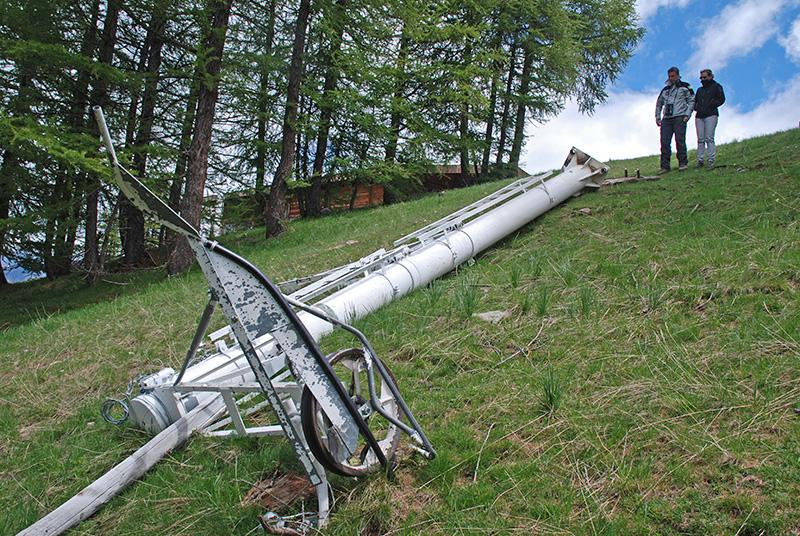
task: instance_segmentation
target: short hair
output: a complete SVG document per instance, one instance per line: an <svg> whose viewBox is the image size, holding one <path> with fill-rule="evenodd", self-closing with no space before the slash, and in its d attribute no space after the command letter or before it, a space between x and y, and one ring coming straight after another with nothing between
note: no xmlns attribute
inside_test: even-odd
<svg viewBox="0 0 800 536"><path fill-rule="evenodd" d="M714 75L711 69L703 69L700 71L700 75L704 73L709 77L713 79Z"/></svg>
<svg viewBox="0 0 800 536"><path fill-rule="evenodd" d="M680 75L680 72L677 66L671 66L667 71L668 74L673 72L678 75Z"/></svg>

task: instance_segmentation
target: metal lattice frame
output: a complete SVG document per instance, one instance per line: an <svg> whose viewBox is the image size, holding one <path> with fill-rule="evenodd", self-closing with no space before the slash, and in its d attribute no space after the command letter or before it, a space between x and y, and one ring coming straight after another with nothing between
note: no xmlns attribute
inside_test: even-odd
<svg viewBox="0 0 800 536"><path fill-rule="evenodd" d="M170 393L201 392L220 392L237 435L284 435L290 442L316 490L318 501L318 524L323 525L329 514L329 494L325 470L313 455L304 437L299 415L300 393L304 387L310 390L349 455L355 452L359 435L363 437L381 465L390 470L389 463L369 427L313 338L293 310L293 305L346 329L360 338L368 352L368 366L374 368L389 385L411 426L384 415L423 446L421 451L431 458L435 452L405 403L390 376L363 335L353 328L322 312L295 301L291 306L280 291L260 270L243 258L204 237L119 164L101 110L96 107L95 114L120 188L137 208L155 217L159 222L186 237L208 282L211 298L205 309L181 370L170 389ZM206 332L212 315L218 305L221 309L238 344L255 378L255 382L245 383L235 381L227 383L218 377L211 383L186 383L181 381L189 364L194 358ZM278 425L247 429L234 396L244 393L247 400L257 393L262 393L278 420ZM271 337L273 344L271 358L265 362L258 346L265 336ZM219 337L227 333L220 330L214 334ZM242 376L238 371L233 378Z"/></svg>

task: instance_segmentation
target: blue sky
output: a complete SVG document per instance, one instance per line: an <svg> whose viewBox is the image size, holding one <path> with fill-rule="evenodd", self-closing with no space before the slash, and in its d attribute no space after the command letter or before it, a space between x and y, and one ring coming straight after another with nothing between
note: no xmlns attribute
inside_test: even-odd
<svg viewBox="0 0 800 536"><path fill-rule="evenodd" d="M683 79L697 89L699 69L709 67L726 90L727 102L721 109L716 141L725 142L796 127L800 121L800 0L637 0L637 11L646 34L624 72L609 90L609 99L591 116L581 115L572 103L556 118L543 125L531 126L523 166L529 172L559 166L570 147L574 145L600 159L624 158L658 153L658 131L654 121L655 100L666 77L666 69L673 64L679 67ZM689 128L686 142L692 147L696 146L695 128Z"/></svg>
<svg viewBox="0 0 800 536"><path fill-rule="evenodd" d="M9 283L14 283L26 281L32 278L32 274L28 272L22 268L18 267L4 271ZM4 258L2 262L5 268L6 262ZM42 278L45 274L37 274Z"/></svg>

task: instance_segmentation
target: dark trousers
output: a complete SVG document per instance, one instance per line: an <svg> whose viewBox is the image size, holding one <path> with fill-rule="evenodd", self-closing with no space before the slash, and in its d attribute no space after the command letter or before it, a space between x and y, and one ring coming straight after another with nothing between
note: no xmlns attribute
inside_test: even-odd
<svg viewBox="0 0 800 536"><path fill-rule="evenodd" d="M687 123L684 120L684 116L678 116L663 119L661 125L660 131L661 135L661 160L660 167L663 169L670 169L671 149L671 141L674 134L676 145L676 150L679 166L684 166L688 165L686 138Z"/></svg>

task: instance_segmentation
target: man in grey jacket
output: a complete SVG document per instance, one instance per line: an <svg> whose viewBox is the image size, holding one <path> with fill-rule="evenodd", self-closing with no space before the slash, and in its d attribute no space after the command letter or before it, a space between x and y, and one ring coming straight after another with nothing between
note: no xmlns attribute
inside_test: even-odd
<svg viewBox="0 0 800 536"><path fill-rule="evenodd" d="M694 93L690 85L680 79L679 69L673 66L668 69L666 85L659 94L655 110L656 124L660 127L661 137L661 158L659 175L670 171L671 147L672 137L675 137L678 162L680 171L686 170L688 166L688 160L686 142L686 134L687 124L694 108Z"/></svg>

